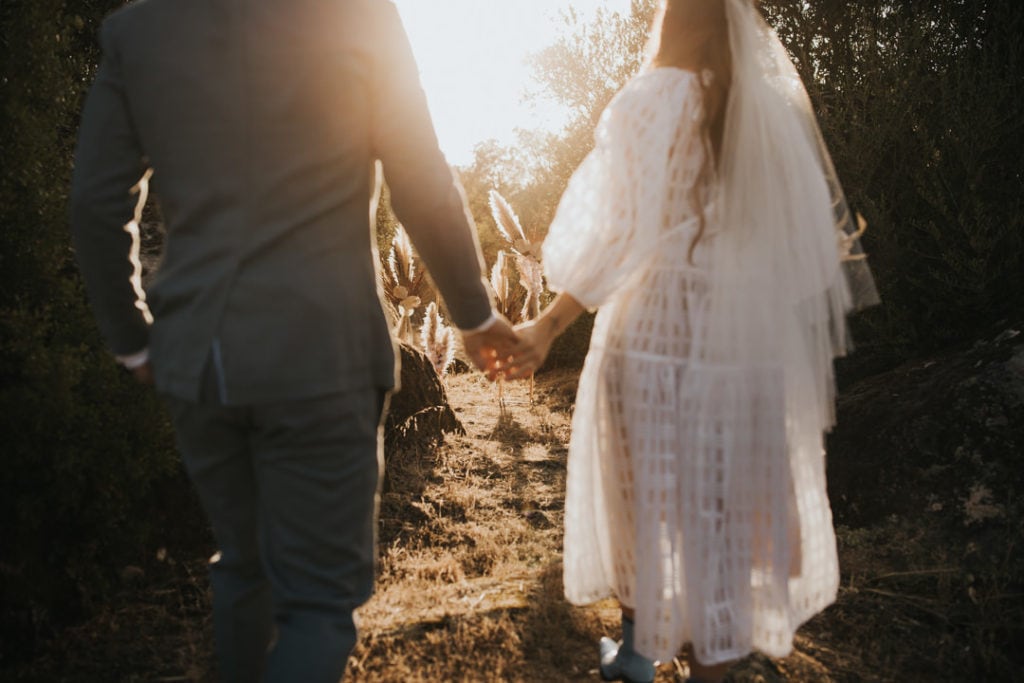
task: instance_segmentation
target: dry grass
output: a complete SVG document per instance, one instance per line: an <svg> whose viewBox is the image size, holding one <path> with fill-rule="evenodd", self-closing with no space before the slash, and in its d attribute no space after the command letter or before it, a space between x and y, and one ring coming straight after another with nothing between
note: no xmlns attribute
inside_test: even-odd
<svg viewBox="0 0 1024 683"><path fill-rule="evenodd" d="M507 385L504 391L505 407L499 406L497 389L476 375L459 375L449 379L450 398L468 433L451 439L434 453L396 453L390 462L392 487L383 497L381 512L381 563L377 594L358 614L364 637L353 656L348 674L352 681L543 681L598 680L596 644L601 635L618 634L618 606L611 600L580 609L566 604L562 592L561 547L566 456L577 373L565 370L541 376L534 405L529 403L526 384ZM736 680L776 681L784 669L796 680L830 680L809 655L796 655L782 667L757 657L745 663ZM660 667L658 681L676 681L685 665L677 661Z"/></svg>
<svg viewBox="0 0 1024 683"><path fill-rule="evenodd" d="M601 635L618 635L618 608L611 600L584 608L570 607L562 597L561 550L566 454L577 373L558 370L539 377L535 403L530 405L525 383L505 387L505 408L499 406L496 388L475 375L456 375L447 379L451 402L468 432L434 450L392 453L380 513L380 562L376 596L359 611L362 638L350 662L347 680L369 682L598 680L596 644ZM957 651L976 644L959 642L940 593L956 577L942 571L924 572L921 567L942 567L930 551L915 559L905 551L915 543L911 529L870 532L839 530L845 584L838 603L800 630L793 655L781 661L753 656L734 669L732 680L763 683L836 681L965 680L955 669ZM165 561L160 572L133 579L119 598L88 623L61 635L38 660L13 672L8 681L214 681L207 586L201 549L184 561ZM682 681L683 663L670 661L659 668L659 683ZM950 668L922 666L940 650ZM933 550L942 544L937 537L925 544Z"/></svg>
<svg viewBox="0 0 1024 683"><path fill-rule="evenodd" d="M496 388L472 374L452 377L449 386L452 402L468 432L429 454L403 453L392 457L392 490L384 495L381 512L381 566L377 594L358 614L365 638L354 654L349 670L352 681L561 680L591 676L595 636L615 621L613 604L585 611L568 609L561 595L560 551L566 450L570 418L565 385L575 383L574 374L549 375L541 387L545 399L530 406L524 384L505 386L505 408L499 406Z"/></svg>

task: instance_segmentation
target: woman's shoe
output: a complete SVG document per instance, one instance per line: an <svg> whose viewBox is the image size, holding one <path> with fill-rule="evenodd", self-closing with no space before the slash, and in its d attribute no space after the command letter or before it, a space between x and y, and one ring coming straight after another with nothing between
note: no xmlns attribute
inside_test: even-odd
<svg viewBox="0 0 1024 683"><path fill-rule="evenodd" d="M623 681L627 683L653 683L655 675L654 662L633 651L633 622L624 618L622 623L623 631L623 640L618 642L606 637L602 638L600 642L600 675L604 681Z"/></svg>

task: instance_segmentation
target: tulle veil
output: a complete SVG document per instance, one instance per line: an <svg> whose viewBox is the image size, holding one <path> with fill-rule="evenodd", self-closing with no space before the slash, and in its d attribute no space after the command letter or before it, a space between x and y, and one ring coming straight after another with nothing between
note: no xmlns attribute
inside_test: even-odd
<svg viewBox="0 0 1024 683"><path fill-rule="evenodd" d="M846 318L850 311L877 303L877 292L859 241L861 231L849 209L804 86L783 45L750 0L725 0L733 69L724 130L717 193L711 208L719 227L710 246L710 296L704 362L731 367L769 366L783 370L790 409L787 414L820 432L834 423L832 360L850 349Z"/></svg>
<svg viewBox="0 0 1024 683"><path fill-rule="evenodd" d="M544 245L546 274L551 289L568 291L586 306L603 306L580 384L567 483L565 565L567 597L579 604L608 595L615 574L607 531L611 518L604 487L618 485L602 473L613 447L602 441L619 435L609 407L622 396L604 379L605 363L637 350L629 346L630 329L607 330L647 272L697 270L683 314L657 321L666 329L689 330L685 356L640 360L656 370L642 377L653 394L666 397L653 417L630 432L656 453L631 451L633 486L640 492L664 491L666 501L652 524L635 523L635 541L647 556L635 586L645 588L636 624L636 651L653 658L671 657L681 643L691 640L698 660L707 664L735 659L756 648L776 657L790 652L795 627L834 601L839 582L838 559L824 472L824 434L834 423L833 358L850 350L846 317L852 310L877 302L876 290L859 241L860 231L848 207L804 87L783 45L750 0L719 0L725 4L733 69L717 175L705 207L706 229L689 267L682 237L693 233L695 218L673 226L667 217L676 201L664 153L694 131L693 73L680 78L679 69L652 69L636 78L612 101L598 128L596 148L572 178ZM660 88L671 82L687 84L665 96ZM680 413L664 416L666 405Z"/></svg>
<svg viewBox="0 0 1024 683"><path fill-rule="evenodd" d="M833 359L850 350L846 315L879 299L859 241L860 230L848 207L805 88L783 45L750 0L725 0L733 67L716 185L708 207L707 265L708 291L703 338L687 369L684 394L700 410L684 446L686 475L704 481L693 518L684 529L687 556L697 561L686 577L686 595L717 596L705 604L687 605L694 632L717 635L694 643L699 660L712 662L743 655L753 645L772 654L786 654L792 644L784 635L835 599L839 574L825 483L823 434L835 424ZM779 405L779 427L765 424L766 405ZM785 431L777 449L768 435L776 428ZM761 605L758 619L737 618L739 614L754 613L751 605Z"/></svg>

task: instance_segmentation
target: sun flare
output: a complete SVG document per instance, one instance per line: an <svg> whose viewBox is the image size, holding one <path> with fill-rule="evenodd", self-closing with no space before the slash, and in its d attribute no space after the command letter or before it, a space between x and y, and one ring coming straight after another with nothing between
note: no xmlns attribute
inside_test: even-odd
<svg viewBox="0 0 1024 683"><path fill-rule="evenodd" d="M586 17L602 6L614 11L628 11L629 0L445 0L438 2L419 0L395 0L416 57L442 148L452 164L463 165L471 163L475 144L493 138L506 145L514 142L516 129L536 129L557 130L566 121L566 112L556 105L542 100L527 102L524 97L531 85L531 70L526 57L553 43L565 29L560 12L571 8Z"/></svg>

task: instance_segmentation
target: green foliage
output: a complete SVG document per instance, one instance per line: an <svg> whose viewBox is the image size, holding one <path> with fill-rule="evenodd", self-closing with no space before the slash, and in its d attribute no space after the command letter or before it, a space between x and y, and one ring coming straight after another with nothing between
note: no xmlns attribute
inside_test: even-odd
<svg viewBox="0 0 1024 683"><path fill-rule="evenodd" d="M931 3L897 0L862 3L831 2L797 3L774 0L764 3L766 11L795 58L809 88L840 175L852 203L871 223L865 242L884 302L859 320L861 347L891 348L907 356L975 338L982 330L1024 307L1024 228L1021 209L1024 196L1019 160L1024 156L1024 102L1018 94L1023 61L1024 5L1014 0L992 0Z"/></svg>
<svg viewBox="0 0 1024 683"><path fill-rule="evenodd" d="M608 102L626 80L640 68L645 56L644 52L648 41L648 28L657 5L654 0L632 0L630 9L624 14L599 8L593 20L586 24L572 8L563 13L564 35L553 44L531 57L538 81L545 88L543 94L570 108L578 116L596 122Z"/></svg>
<svg viewBox="0 0 1024 683"><path fill-rule="evenodd" d="M853 325L861 362L867 369L971 340L1024 306L1024 196L1020 160L1024 155L1024 102L1019 93L1019 75L1024 69L1024 5L1017 0L956 0L934 4L917 0L875 0L856 4L837 0L763 0L763 10L794 58L810 93L840 177L854 209L863 213L871 225L864 240L884 303L856 317ZM655 2L636 0L625 15L604 12L588 24L571 12L564 18L571 33L533 57L540 90L533 96L551 98L575 112L573 120L562 134L523 136L518 151L485 145L463 176L486 246L491 236L483 195L496 186L520 213L523 223L546 231L569 177L591 147L593 131L601 111L614 93L639 67Z"/></svg>
<svg viewBox="0 0 1024 683"><path fill-rule="evenodd" d="M562 16L567 33L553 44L532 57L532 62L541 91L532 95L537 98L547 97L569 108L573 116L564 136L537 150L539 156L547 159L547 180L564 185L572 172L592 147L593 130L607 104L627 80L640 69L645 58L649 26L658 3L654 0L633 0L627 13L609 12L601 8L588 24L571 9Z"/></svg>
<svg viewBox="0 0 1024 683"><path fill-rule="evenodd" d="M16 520L0 545L4 566L4 601L19 607L45 611L68 608L105 590L115 571L129 560L137 561L152 531L146 500L156 482L173 477L178 469L167 423L152 392L137 385L113 363L96 338L76 336L88 332L92 319L47 307L40 311L5 311L0 323L4 341L0 349L0 374L5 379L0 394L0 430L4 435L4 467L0 469L0 509L5 520Z"/></svg>
<svg viewBox="0 0 1024 683"><path fill-rule="evenodd" d="M66 222L67 187L80 98L95 69L97 53L94 37L100 18L120 2L63 2L59 0L5 1L0 7L0 39L4 56L0 73L0 144L4 172L0 182L0 406L0 435L4 460L0 473L0 513L7 524L0 545L0 598L5 606L0 628L4 649L0 659L22 655L38 630L66 618L109 589L118 569L150 548L156 519L151 496L160 484L179 477L168 423L155 397L118 368L99 338L74 264Z"/></svg>

